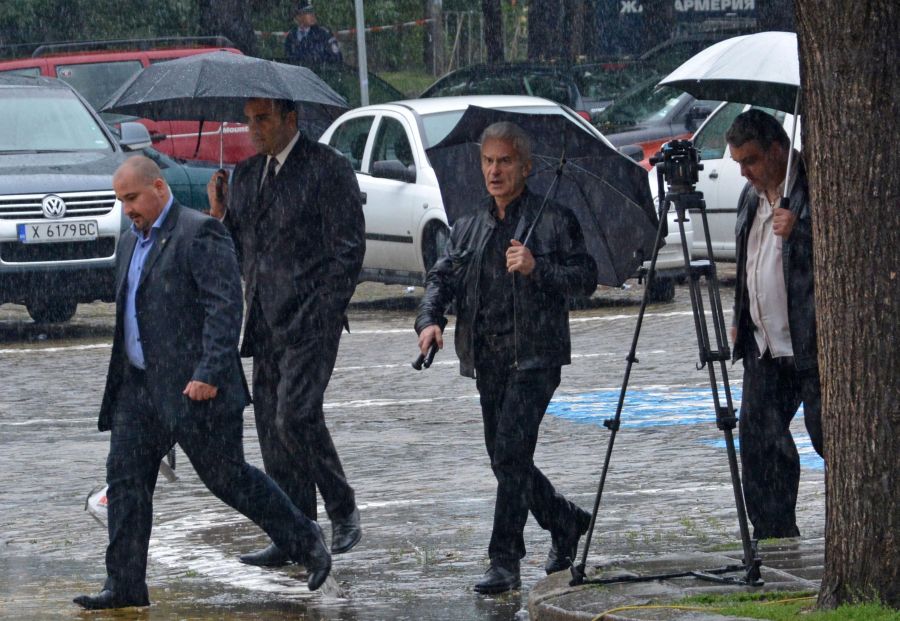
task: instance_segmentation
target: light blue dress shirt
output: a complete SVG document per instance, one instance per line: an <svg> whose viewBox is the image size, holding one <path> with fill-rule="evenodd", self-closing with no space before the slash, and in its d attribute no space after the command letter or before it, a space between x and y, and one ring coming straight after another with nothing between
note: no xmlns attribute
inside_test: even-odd
<svg viewBox="0 0 900 621"><path fill-rule="evenodd" d="M124 312L124 334L126 355L133 366L145 370L146 365L138 327L136 303L136 295L142 271L147 257L159 235L159 230L168 215L174 199L171 195L169 200L160 215L153 224L146 239L141 231L132 224L131 231L137 239L127 274L125 307Z"/></svg>

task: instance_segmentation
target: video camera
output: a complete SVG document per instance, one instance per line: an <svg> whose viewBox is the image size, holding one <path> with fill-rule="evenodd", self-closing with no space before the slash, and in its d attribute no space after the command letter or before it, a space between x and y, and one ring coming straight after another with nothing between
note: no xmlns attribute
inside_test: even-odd
<svg viewBox="0 0 900 621"><path fill-rule="evenodd" d="M698 174L703 168L697 151L691 142L687 140L674 140L663 145L660 151L649 160L652 165L656 166L659 173L663 175L669 187L669 193L684 193L693 191L699 177Z"/></svg>

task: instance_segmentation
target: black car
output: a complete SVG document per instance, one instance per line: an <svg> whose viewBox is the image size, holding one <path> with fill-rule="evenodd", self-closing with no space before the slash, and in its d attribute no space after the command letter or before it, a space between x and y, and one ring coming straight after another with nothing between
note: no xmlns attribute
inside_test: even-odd
<svg viewBox="0 0 900 621"><path fill-rule="evenodd" d="M567 65L524 63L513 63L490 65L478 64L454 71L440 78L421 94L422 98L464 95L527 95L541 97L567 106L588 120L621 93L643 77L645 69L641 64L628 61L612 61L605 63L590 63Z"/></svg>

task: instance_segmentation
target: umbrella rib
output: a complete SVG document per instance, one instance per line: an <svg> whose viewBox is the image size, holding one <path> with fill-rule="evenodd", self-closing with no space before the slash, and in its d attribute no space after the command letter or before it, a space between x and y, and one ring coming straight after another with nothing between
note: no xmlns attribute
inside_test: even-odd
<svg viewBox="0 0 900 621"><path fill-rule="evenodd" d="M628 203L642 209L642 206L633 200L622 191L610 183L600 176L575 163L572 159L566 158L566 164L571 166L579 172L591 177L612 190ZM555 157L543 155L533 155L533 160L537 160L546 165L539 170L533 170L530 176L535 176L556 168L559 160ZM589 159L587 157L574 159Z"/></svg>
<svg viewBox="0 0 900 621"><path fill-rule="evenodd" d="M571 165L578 170L577 171L593 178L614 191L629 203L640 208L642 207L623 192L600 176L574 163Z"/></svg>

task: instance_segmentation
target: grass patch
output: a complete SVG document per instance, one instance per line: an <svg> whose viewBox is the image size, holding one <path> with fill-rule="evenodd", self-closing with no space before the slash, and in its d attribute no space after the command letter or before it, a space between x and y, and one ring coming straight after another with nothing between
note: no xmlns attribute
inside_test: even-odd
<svg viewBox="0 0 900 621"><path fill-rule="evenodd" d="M434 82L436 78L426 73L407 71L400 71L396 72L383 72L378 74L380 77L403 93L407 98L417 98L419 94Z"/></svg>
<svg viewBox="0 0 900 621"><path fill-rule="evenodd" d="M673 607L697 608L724 615L774 621L791 621L800 618L806 621L900 621L900 611L876 604L844 605L834 610L816 611L815 606L817 594L811 591L797 592L736 593L720 595L701 595L688 597L673 603Z"/></svg>

